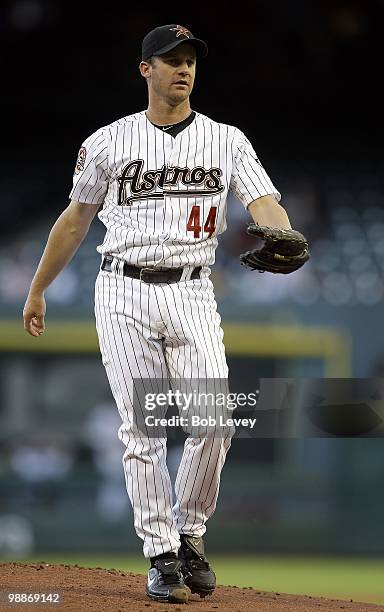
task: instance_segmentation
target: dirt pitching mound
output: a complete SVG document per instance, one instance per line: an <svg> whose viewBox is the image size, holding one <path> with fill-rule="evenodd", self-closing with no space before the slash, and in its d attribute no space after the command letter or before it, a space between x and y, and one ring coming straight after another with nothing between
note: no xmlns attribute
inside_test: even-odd
<svg viewBox="0 0 384 612"><path fill-rule="evenodd" d="M99 612L103 611L114 612L148 612L159 610L171 612L192 611L211 612L227 610L231 612L278 611L302 612L321 611L384 612L384 606L355 602L264 592L251 588L244 588L219 586L213 595L205 599L192 595L187 605L157 603L149 599L145 594L145 576L112 569L86 568L75 565L53 565L43 562L34 564L12 563L0 564L0 590L1 596L0 611L5 610L39 612L50 610L79 612L86 611ZM61 596L61 602L57 604L36 604L20 603L9 605L6 601L6 593L42 594L57 593Z"/></svg>

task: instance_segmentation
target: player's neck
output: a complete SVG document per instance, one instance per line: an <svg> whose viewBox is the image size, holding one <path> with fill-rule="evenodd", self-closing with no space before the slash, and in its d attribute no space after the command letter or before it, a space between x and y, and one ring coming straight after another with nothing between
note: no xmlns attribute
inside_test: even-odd
<svg viewBox="0 0 384 612"><path fill-rule="evenodd" d="M153 123L157 125L169 125L178 123L189 117L191 110L189 99L187 99L179 105L173 107L164 101L159 102L157 101L155 106L150 100L146 114L147 118Z"/></svg>

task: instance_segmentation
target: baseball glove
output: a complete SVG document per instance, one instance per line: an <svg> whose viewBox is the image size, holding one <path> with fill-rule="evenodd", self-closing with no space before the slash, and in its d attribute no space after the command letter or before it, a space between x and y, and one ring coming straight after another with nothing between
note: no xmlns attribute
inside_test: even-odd
<svg viewBox="0 0 384 612"><path fill-rule="evenodd" d="M247 233L253 236L256 236L264 240L264 244L261 248L248 251L240 255L241 264L259 272L268 272L286 274L296 271L309 259L308 241L300 232L290 229L279 229L262 226L252 223L247 227Z"/></svg>

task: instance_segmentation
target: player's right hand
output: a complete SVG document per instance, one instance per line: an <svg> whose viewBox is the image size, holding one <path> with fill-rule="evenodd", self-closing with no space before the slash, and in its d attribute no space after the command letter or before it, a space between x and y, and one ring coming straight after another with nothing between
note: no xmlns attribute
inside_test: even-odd
<svg viewBox="0 0 384 612"><path fill-rule="evenodd" d="M37 337L44 333L45 329L45 324L44 319L46 311L46 302L43 294L31 294L33 295L28 295L28 297L23 310L24 328L31 336Z"/></svg>

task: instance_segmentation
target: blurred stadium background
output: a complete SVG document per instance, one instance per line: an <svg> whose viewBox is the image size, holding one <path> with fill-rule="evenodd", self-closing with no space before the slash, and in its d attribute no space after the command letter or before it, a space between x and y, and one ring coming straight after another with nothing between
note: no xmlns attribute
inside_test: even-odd
<svg viewBox="0 0 384 612"><path fill-rule="evenodd" d="M228 230L221 238L212 276L224 325L232 388L251 391L262 377L333 377L382 378L384 371L383 313L384 297L384 177L382 112L383 100L379 85L383 53L381 39L384 5L380 0L258 1L248 7L223 2L200 11L145 10L112 0L104 6L55 0L4 0L0 7L3 130L1 151L0 338L0 559L44 558L99 566L104 564L146 571L140 558L141 544L135 535L120 462L122 449L116 435L119 422L98 352L93 320L93 287L100 262L96 249L103 236L103 225L96 219L77 255L47 291L47 334L36 342L22 331L22 307L51 226L68 201L73 168L80 143L100 126L145 107L146 91L137 71L141 40L146 31L162 23L181 22L210 43L210 58L199 66L192 107L216 120L235 125L245 131L279 190L294 227L306 234L312 245L312 258L302 270L287 278L253 274L239 267L238 255L252 243L243 230L248 217L236 199L229 201ZM208 525L207 547L216 560L220 582L295 592L306 592L384 602L383 570L384 540L383 506L384 448L382 438L329 438L235 440L223 476L219 509ZM169 466L174 474L180 451L179 442L170 439ZM238 573L233 575L235 554Z"/></svg>

